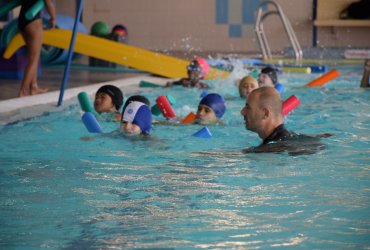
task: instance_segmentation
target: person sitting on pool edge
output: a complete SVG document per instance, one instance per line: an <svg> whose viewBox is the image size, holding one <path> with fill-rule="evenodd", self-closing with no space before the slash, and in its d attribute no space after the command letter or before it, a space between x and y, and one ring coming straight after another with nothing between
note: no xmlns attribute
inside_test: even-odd
<svg viewBox="0 0 370 250"><path fill-rule="evenodd" d="M264 87L268 86L271 87L275 87L275 86L278 82L277 74L275 69L271 67L267 67L263 68L258 76L258 81L259 87Z"/></svg>
<svg viewBox="0 0 370 250"><path fill-rule="evenodd" d="M200 124L207 124L216 123L221 119L225 112L226 108L224 98L220 95L216 93L210 93L203 97L199 103L196 115L195 123Z"/></svg>
<svg viewBox="0 0 370 250"><path fill-rule="evenodd" d="M149 135L152 125L152 114L150 109L148 105L140 101L132 101L127 100L122 112L121 131L126 135L140 135L138 134Z"/></svg>
<svg viewBox="0 0 370 250"><path fill-rule="evenodd" d="M244 98L248 97L248 96L253 90L258 88L259 86L257 80L253 77L248 75L248 76L243 77L239 82L239 91L240 97Z"/></svg>
<svg viewBox="0 0 370 250"><path fill-rule="evenodd" d="M188 78L183 78L177 81L171 82L166 83L166 87L178 86L189 87L194 87L204 89L206 89L210 87L205 83L201 81L201 80L205 78L210 69L210 67L208 63L205 59L201 58L196 58L187 66L187 70Z"/></svg>
<svg viewBox="0 0 370 250"><path fill-rule="evenodd" d="M94 109L99 113L111 113L115 114L116 120L120 122L121 115L120 110L122 106L124 98L123 97L122 91L117 87L112 85L105 85L101 87L100 87L96 93L94 101Z"/></svg>
<svg viewBox="0 0 370 250"><path fill-rule="evenodd" d="M365 88L366 88L370 87L370 59L366 59L364 63L364 70L361 82L360 87Z"/></svg>
<svg viewBox="0 0 370 250"><path fill-rule="evenodd" d="M283 102L278 91L270 87L260 87L252 92L247 99L246 105L241 109L241 114L244 118L246 129L250 130L258 134L262 141L261 145L243 150L244 153L248 153L252 152L256 153L267 152L273 152L277 153L287 151L290 155L305 154L311 154L316 152L317 150L325 148L325 145L319 141L319 138L329 137L332 134L308 135L300 135L290 132L285 128L282 111Z"/></svg>

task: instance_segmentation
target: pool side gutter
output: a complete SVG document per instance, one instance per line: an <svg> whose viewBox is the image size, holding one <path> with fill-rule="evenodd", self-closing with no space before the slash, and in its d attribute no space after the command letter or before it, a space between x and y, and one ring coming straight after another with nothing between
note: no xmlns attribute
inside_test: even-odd
<svg viewBox="0 0 370 250"><path fill-rule="evenodd" d="M59 95L59 91L55 91L42 94L11 99L0 101L0 125L4 125L44 114L45 113L50 112L61 111L73 103L78 103L77 94L83 91L87 93L90 97L91 102L98 88L106 84L115 85L121 89L126 97L131 94L141 92L145 89L139 88L139 83L141 80L163 84L169 81L169 79L144 75L139 77L128 78L101 83L80 87L67 89L64 94L64 103L58 107L57 104Z"/></svg>

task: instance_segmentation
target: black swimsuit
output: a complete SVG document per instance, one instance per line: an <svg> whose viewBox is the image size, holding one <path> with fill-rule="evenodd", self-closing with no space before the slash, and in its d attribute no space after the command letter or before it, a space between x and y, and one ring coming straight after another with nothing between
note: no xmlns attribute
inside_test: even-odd
<svg viewBox="0 0 370 250"><path fill-rule="evenodd" d="M24 31L26 26L30 23L37 19L41 18L41 11L36 14L35 17L30 20L27 20L26 16L25 16L27 12L33 5L39 1L37 0L25 0L22 2L21 9L18 19L18 29L22 31Z"/></svg>
<svg viewBox="0 0 370 250"><path fill-rule="evenodd" d="M267 144L271 142L275 142L284 140L285 139L290 137L291 135L291 134L284 126L284 124L282 124L275 128L275 129L272 133L272 134L268 136L268 137L264 139L262 144Z"/></svg>

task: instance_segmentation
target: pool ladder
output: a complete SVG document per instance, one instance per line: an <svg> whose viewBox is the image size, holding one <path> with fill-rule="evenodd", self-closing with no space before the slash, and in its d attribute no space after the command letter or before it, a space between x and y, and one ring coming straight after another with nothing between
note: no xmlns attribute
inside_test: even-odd
<svg viewBox="0 0 370 250"><path fill-rule="evenodd" d="M295 53L297 63L301 63L303 56L302 50L290 22L284 13L281 7L276 2L272 1L265 1L260 4L258 9L256 21L255 26L255 30L257 37L264 59L272 59L271 51L268 43L266 37L263 26L263 21L270 15L275 14L279 16L287 33L289 39ZM267 8L269 4L275 7L276 10L270 10L263 13L263 7Z"/></svg>

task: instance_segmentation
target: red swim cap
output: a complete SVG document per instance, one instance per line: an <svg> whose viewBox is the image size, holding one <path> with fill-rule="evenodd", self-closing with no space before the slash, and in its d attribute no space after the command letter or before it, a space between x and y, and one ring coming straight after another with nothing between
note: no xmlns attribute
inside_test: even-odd
<svg viewBox="0 0 370 250"><path fill-rule="evenodd" d="M204 79L208 73L210 69L210 67L207 61L203 58L197 58L193 60L199 63L197 64L201 65L200 66L202 74L202 78Z"/></svg>

